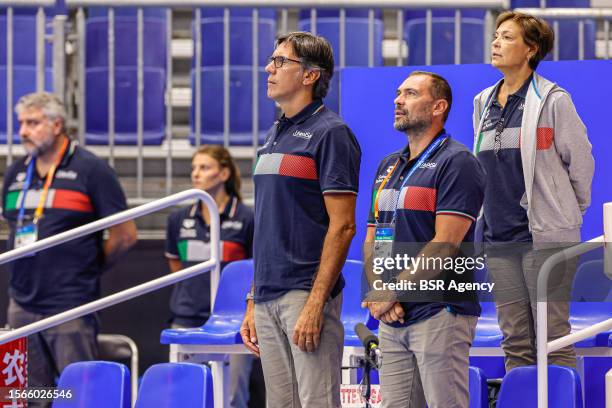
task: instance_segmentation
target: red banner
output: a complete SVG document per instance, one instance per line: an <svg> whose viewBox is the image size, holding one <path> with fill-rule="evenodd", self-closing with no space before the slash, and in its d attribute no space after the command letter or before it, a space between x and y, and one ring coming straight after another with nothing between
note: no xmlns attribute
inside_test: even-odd
<svg viewBox="0 0 612 408"><path fill-rule="evenodd" d="M27 338L22 338L0 345L0 388L2 392L0 396L0 408L27 408L27 401L24 399L11 398L11 395L14 390L24 390L27 386ZM0 333L4 331L0 329Z"/></svg>

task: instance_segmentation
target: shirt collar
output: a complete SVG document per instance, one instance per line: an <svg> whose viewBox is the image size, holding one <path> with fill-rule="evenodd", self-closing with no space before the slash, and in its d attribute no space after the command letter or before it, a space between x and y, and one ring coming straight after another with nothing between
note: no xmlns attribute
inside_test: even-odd
<svg viewBox="0 0 612 408"><path fill-rule="evenodd" d="M416 157L412 160L418 160L418 159L440 135L446 134L446 133L445 129L442 129L430 142L424 150ZM409 160L410 154L409 144L407 144L402 150L399 157L405 160Z"/></svg>
<svg viewBox="0 0 612 408"><path fill-rule="evenodd" d="M220 213L220 219L226 219L234 217L237 211L238 199L235 195L231 195L222 213ZM197 216L203 219L202 215L200 202L199 200L192 205L189 214L190 218L195 218L197 214Z"/></svg>
<svg viewBox="0 0 612 408"><path fill-rule="evenodd" d="M526 99L527 93L530 85L533 78L533 72L524 83L519 90L509 96L517 96L523 99ZM497 86L497 87L494 91L494 96L493 103L500 105L497 96L499 88L502 84L503 83L503 79L501 80Z"/></svg>
<svg viewBox="0 0 612 408"><path fill-rule="evenodd" d="M280 121L287 121L293 124L300 124L313 115L319 110L323 107L323 101L320 99L316 99L308 105L295 115L289 118L284 115L280 118Z"/></svg>

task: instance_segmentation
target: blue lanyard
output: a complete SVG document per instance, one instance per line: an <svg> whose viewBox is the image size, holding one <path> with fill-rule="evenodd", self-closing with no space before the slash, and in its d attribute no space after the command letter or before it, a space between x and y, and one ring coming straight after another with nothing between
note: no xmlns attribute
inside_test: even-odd
<svg viewBox="0 0 612 408"><path fill-rule="evenodd" d="M430 158L430 157L448 138L447 134L442 134L435 139L423 153L420 157L418 161L412 166L406 175L402 183L398 192L398 196L395 204L393 216L392 220L392 224L395 224L397 213L397 208L401 194L402 190L406 185L409 179L414 173L424 162Z"/></svg>
<svg viewBox="0 0 612 408"><path fill-rule="evenodd" d="M21 194L22 198L18 215L17 221L17 225L21 226L22 223L25 216L25 206L26 196L29 188L31 184L33 171L35 163L35 157L31 157L30 162L28 165L26 175L26 179L25 179Z"/></svg>

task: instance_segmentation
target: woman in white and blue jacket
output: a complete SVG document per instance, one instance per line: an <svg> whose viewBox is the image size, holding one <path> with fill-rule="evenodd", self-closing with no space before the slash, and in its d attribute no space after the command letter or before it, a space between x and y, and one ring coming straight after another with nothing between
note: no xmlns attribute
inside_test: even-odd
<svg viewBox="0 0 612 408"><path fill-rule="evenodd" d="M495 284L495 297L499 323L504 337L502 344L506 357L506 370L536 363L536 285L538 272L544 260L559 247L579 242L582 217L589 205L594 164L585 126L578 115L568 92L534 72L539 63L553 47L554 33L545 21L519 12L507 11L498 16L491 52L492 65L503 74L502 80L475 96L473 122L475 131L474 152L488 174L483 207L483 239L489 249L487 262L490 275ZM548 330L549 340L569 334L569 296L576 262L568 262L563 268L555 269L548 286ZM549 363L575 367L575 353L571 346L549 354Z"/></svg>

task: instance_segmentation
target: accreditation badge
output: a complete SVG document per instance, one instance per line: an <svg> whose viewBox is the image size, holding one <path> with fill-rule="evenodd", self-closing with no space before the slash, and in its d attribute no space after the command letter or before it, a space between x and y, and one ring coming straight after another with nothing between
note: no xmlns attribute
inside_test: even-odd
<svg viewBox="0 0 612 408"><path fill-rule="evenodd" d="M393 246L395 238L395 224L389 223L380 223L376 225L375 233L374 248L374 258L393 258Z"/></svg>
<svg viewBox="0 0 612 408"><path fill-rule="evenodd" d="M37 228L36 224L32 223L27 224L23 225L16 228L14 242L14 249L20 248L25 246L36 242L38 235ZM33 253L29 255L35 255Z"/></svg>

